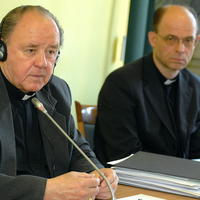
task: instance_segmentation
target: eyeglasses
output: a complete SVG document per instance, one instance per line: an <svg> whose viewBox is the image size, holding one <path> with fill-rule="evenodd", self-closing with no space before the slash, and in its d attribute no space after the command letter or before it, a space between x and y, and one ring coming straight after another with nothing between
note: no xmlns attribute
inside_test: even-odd
<svg viewBox="0 0 200 200"><path fill-rule="evenodd" d="M165 41L167 45L172 46L179 44L181 42L183 43L186 48L190 48L196 44L196 39L190 36L191 37L186 37L181 39L176 36L172 35L162 36L158 34L157 34L159 37Z"/></svg>

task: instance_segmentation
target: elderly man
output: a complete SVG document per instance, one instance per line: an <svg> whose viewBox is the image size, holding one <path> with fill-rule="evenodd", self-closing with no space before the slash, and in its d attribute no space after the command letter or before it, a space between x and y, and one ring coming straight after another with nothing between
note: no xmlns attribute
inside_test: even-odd
<svg viewBox="0 0 200 200"><path fill-rule="evenodd" d="M54 200L52 199L65 200L76 199L85 200L97 198L100 199L108 199L111 195L105 182L73 146L44 115L35 109L30 98L37 97L44 105L48 112L73 139L82 150L87 154L106 176L114 191L117 186L118 179L115 173L112 169L104 168L96 158L86 142L75 129L73 120L70 114L71 98L69 87L64 81L53 75L53 72L62 42L63 33L61 28L55 17L47 10L40 6L20 6L10 11L2 20L0 31L0 140L0 197L4 200L11 200L15 199L24 200Z"/></svg>

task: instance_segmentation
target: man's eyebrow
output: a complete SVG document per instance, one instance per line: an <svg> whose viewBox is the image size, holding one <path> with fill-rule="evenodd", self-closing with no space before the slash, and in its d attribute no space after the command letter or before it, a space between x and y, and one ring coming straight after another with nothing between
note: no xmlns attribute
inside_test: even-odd
<svg viewBox="0 0 200 200"><path fill-rule="evenodd" d="M27 44L22 44L22 47L25 48L37 48L39 45L40 44L28 43L29 44L25 43Z"/></svg>
<svg viewBox="0 0 200 200"><path fill-rule="evenodd" d="M51 45L47 47L58 49L59 47L59 45L57 43L56 45Z"/></svg>
<svg viewBox="0 0 200 200"><path fill-rule="evenodd" d="M180 38L177 36L173 34L166 34L168 35L164 36L164 38L173 37L180 39L191 39L195 40L196 37L194 36L186 36L182 38Z"/></svg>
<svg viewBox="0 0 200 200"><path fill-rule="evenodd" d="M29 47L36 48L40 46L39 44L33 44L32 43L24 45L24 47ZM46 48L51 48L58 49L59 47L59 45L57 44L53 45L46 46L48 47Z"/></svg>

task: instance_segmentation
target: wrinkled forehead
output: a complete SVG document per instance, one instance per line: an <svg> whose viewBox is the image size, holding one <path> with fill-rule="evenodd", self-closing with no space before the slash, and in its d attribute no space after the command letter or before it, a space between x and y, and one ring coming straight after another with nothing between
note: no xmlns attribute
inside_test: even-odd
<svg viewBox="0 0 200 200"><path fill-rule="evenodd" d="M58 32L58 28L54 20L49 16L36 10L31 10L33 11L28 11L21 16L21 17L16 24L17 25L13 28L15 29L19 27L22 28L27 27L31 27L37 24L37 25L41 25L42 26L43 24L46 25L48 24L55 27L55 28ZM48 30L47 31L48 33Z"/></svg>
<svg viewBox="0 0 200 200"><path fill-rule="evenodd" d="M8 40L14 37L19 38L23 40L23 37L28 38L30 37L30 39L36 37L41 39L46 38L48 38L57 39L59 44L60 38L59 30L54 20L50 17L46 15L40 13L36 11L31 11L26 13L25 13L14 27L12 32L8 38Z"/></svg>

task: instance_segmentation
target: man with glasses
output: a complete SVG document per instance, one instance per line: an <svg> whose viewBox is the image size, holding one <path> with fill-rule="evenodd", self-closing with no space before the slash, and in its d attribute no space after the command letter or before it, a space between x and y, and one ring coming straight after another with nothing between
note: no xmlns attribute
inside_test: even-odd
<svg viewBox="0 0 200 200"><path fill-rule="evenodd" d="M197 16L193 10L184 6L176 5L167 5L156 10L154 15L153 24L153 31L148 33L148 38L153 50L151 54L143 57L136 61L114 71L107 78L100 92L98 102L98 113L95 134L95 151L99 159L104 163L108 161L122 158L138 151L144 151L186 158L200 158L200 78L187 70L186 68L192 57L198 38L198 27Z"/></svg>

